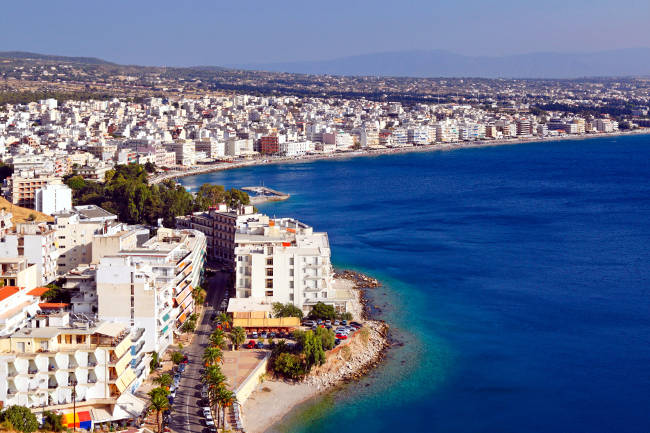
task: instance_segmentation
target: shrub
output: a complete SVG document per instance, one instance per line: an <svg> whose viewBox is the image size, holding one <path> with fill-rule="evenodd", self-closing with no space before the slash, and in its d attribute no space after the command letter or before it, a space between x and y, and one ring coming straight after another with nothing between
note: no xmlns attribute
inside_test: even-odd
<svg viewBox="0 0 650 433"><path fill-rule="evenodd" d="M293 379L301 378L305 373L305 369L301 358L297 355L286 353L281 353L275 360L273 366L274 372L283 376Z"/></svg>
<svg viewBox="0 0 650 433"><path fill-rule="evenodd" d="M21 406L15 406L11 406L2 413L2 419L9 422L14 429L26 433L30 433L36 431L38 428L38 423L35 416L28 408Z"/></svg>

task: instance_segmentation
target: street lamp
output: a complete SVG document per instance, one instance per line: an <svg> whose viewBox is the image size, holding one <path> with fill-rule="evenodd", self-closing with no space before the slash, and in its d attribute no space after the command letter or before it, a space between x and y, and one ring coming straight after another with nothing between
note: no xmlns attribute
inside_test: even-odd
<svg viewBox="0 0 650 433"><path fill-rule="evenodd" d="M76 431L76 390L77 380L75 379L71 379L70 384L73 388L72 394L73 404L73 431Z"/></svg>

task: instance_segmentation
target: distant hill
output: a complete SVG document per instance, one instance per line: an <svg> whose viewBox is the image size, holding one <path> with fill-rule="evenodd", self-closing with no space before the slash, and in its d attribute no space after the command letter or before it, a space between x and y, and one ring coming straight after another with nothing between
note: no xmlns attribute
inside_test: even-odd
<svg viewBox="0 0 650 433"><path fill-rule="evenodd" d="M74 57L42 54L18 51L8 51L4 52L0 52L0 58L19 59L29 60L27 59L37 60L52 61L87 64L103 64L108 65L115 64L95 57Z"/></svg>
<svg viewBox="0 0 650 433"><path fill-rule="evenodd" d="M353 56L321 61L232 65L237 68L278 72L343 75L372 76L431 77L529 78L571 78L613 76L650 76L650 48L636 48L584 53L560 53L544 52L496 57L482 56L466 56L443 50L388 52Z"/></svg>

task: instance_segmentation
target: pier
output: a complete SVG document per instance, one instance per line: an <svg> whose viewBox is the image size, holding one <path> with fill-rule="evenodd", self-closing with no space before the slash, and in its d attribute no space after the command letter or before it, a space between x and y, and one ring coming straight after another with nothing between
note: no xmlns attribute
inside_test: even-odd
<svg viewBox="0 0 650 433"><path fill-rule="evenodd" d="M266 202L271 201L279 201L286 200L290 198L290 194L284 193L267 187L261 186L250 186L241 188L241 190L251 193L250 198L252 204L257 204Z"/></svg>

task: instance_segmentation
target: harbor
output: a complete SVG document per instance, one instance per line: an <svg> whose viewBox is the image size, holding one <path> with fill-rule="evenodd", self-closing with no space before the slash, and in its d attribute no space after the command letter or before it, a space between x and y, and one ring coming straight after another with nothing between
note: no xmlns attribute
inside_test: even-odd
<svg viewBox="0 0 650 433"><path fill-rule="evenodd" d="M286 200L290 198L290 194L281 192L264 186L247 186L240 189L249 193L250 199L251 204L258 204L267 202L272 201L281 201Z"/></svg>

